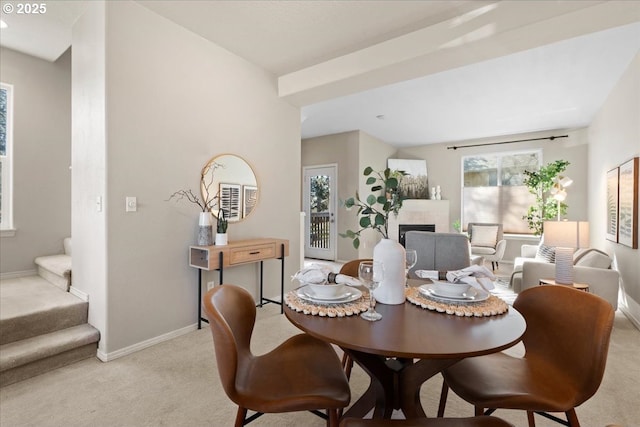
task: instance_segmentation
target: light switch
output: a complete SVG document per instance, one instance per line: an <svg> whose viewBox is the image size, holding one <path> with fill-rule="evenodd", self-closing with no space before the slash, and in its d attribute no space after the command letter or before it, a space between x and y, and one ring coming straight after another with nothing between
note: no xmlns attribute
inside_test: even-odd
<svg viewBox="0 0 640 427"><path fill-rule="evenodd" d="M126 212L136 212L137 210L137 198L135 197L126 197Z"/></svg>

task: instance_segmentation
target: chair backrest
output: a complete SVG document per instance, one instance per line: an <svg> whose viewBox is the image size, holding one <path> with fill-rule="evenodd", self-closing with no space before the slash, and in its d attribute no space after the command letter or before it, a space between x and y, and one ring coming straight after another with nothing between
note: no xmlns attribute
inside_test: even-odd
<svg viewBox="0 0 640 427"><path fill-rule="evenodd" d="M512 306L522 313L527 323L527 327L523 339L527 358L540 358L551 364L570 377L569 381L579 392L573 406L578 406L592 396L600 386L605 368L615 311L607 301L597 296L562 285L549 285L530 288L520 293Z"/></svg>
<svg viewBox="0 0 640 427"><path fill-rule="evenodd" d="M436 270L440 271L457 270L470 266L470 260L469 241L465 235L458 233L447 233L412 231L408 231L405 236L406 242L406 249L416 249L418 261L411 271L418 270Z"/></svg>
<svg viewBox="0 0 640 427"><path fill-rule="evenodd" d="M339 272L341 274L357 278L359 274L359 264L364 261L372 261L372 259L357 259L346 262L341 268Z"/></svg>
<svg viewBox="0 0 640 427"><path fill-rule="evenodd" d="M471 246L485 246L489 247L491 245L485 244L474 245L474 229L482 229L482 231L490 231L493 233L494 229L496 233L490 237L495 240L494 244L490 247L495 247L498 242L504 239L503 228L503 224L499 223L468 223L467 230L471 244ZM485 240L483 237L478 234L475 236L481 240Z"/></svg>
<svg viewBox="0 0 640 427"><path fill-rule="evenodd" d="M225 284L213 288L206 293L203 299L205 313L208 319L213 338L218 370L223 387L228 397L238 404L238 392L235 386L237 374L243 359L251 357L250 346L252 332L255 324L256 312L254 299L249 292L242 288L234 285Z"/></svg>

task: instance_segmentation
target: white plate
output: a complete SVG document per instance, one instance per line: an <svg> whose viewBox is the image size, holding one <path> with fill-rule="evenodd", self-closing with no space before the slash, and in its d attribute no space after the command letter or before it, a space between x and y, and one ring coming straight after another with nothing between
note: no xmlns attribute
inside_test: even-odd
<svg viewBox="0 0 640 427"><path fill-rule="evenodd" d="M296 290L296 295L300 298L309 301L313 302L330 303L343 303L355 301L361 297L362 293L359 289L351 287L345 287L345 291L341 294L330 298L326 298L318 297L309 286L302 286Z"/></svg>
<svg viewBox="0 0 640 427"><path fill-rule="evenodd" d="M466 294L458 297L447 296L438 294L434 288L432 284L426 284L419 287L419 291L424 295L435 299L442 300L446 302L479 302L484 301L489 298L490 294L486 291L472 287L471 286Z"/></svg>
<svg viewBox="0 0 640 427"><path fill-rule="evenodd" d="M462 298L464 293L469 291L472 287L468 284L464 283L453 283L446 281L440 281L432 280L432 285L431 289L433 293L439 296L445 297L456 298Z"/></svg>

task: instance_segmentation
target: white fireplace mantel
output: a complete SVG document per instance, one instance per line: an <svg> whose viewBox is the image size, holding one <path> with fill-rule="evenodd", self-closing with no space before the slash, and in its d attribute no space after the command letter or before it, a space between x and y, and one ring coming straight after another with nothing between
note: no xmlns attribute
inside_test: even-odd
<svg viewBox="0 0 640 427"><path fill-rule="evenodd" d="M389 237L397 241L399 237L399 233L398 228L399 224L435 224L435 232L451 232L450 227L449 200L408 199L403 201L403 205L397 217L392 214L389 218Z"/></svg>

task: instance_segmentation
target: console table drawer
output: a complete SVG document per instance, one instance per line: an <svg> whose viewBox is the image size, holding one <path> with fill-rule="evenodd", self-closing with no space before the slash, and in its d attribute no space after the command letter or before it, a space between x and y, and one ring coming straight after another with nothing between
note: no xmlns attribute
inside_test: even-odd
<svg viewBox="0 0 640 427"><path fill-rule="evenodd" d="M270 244L256 245L246 248L231 249L229 263L231 265L238 264L261 261L262 260L276 258L276 250L275 243L268 243Z"/></svg>

